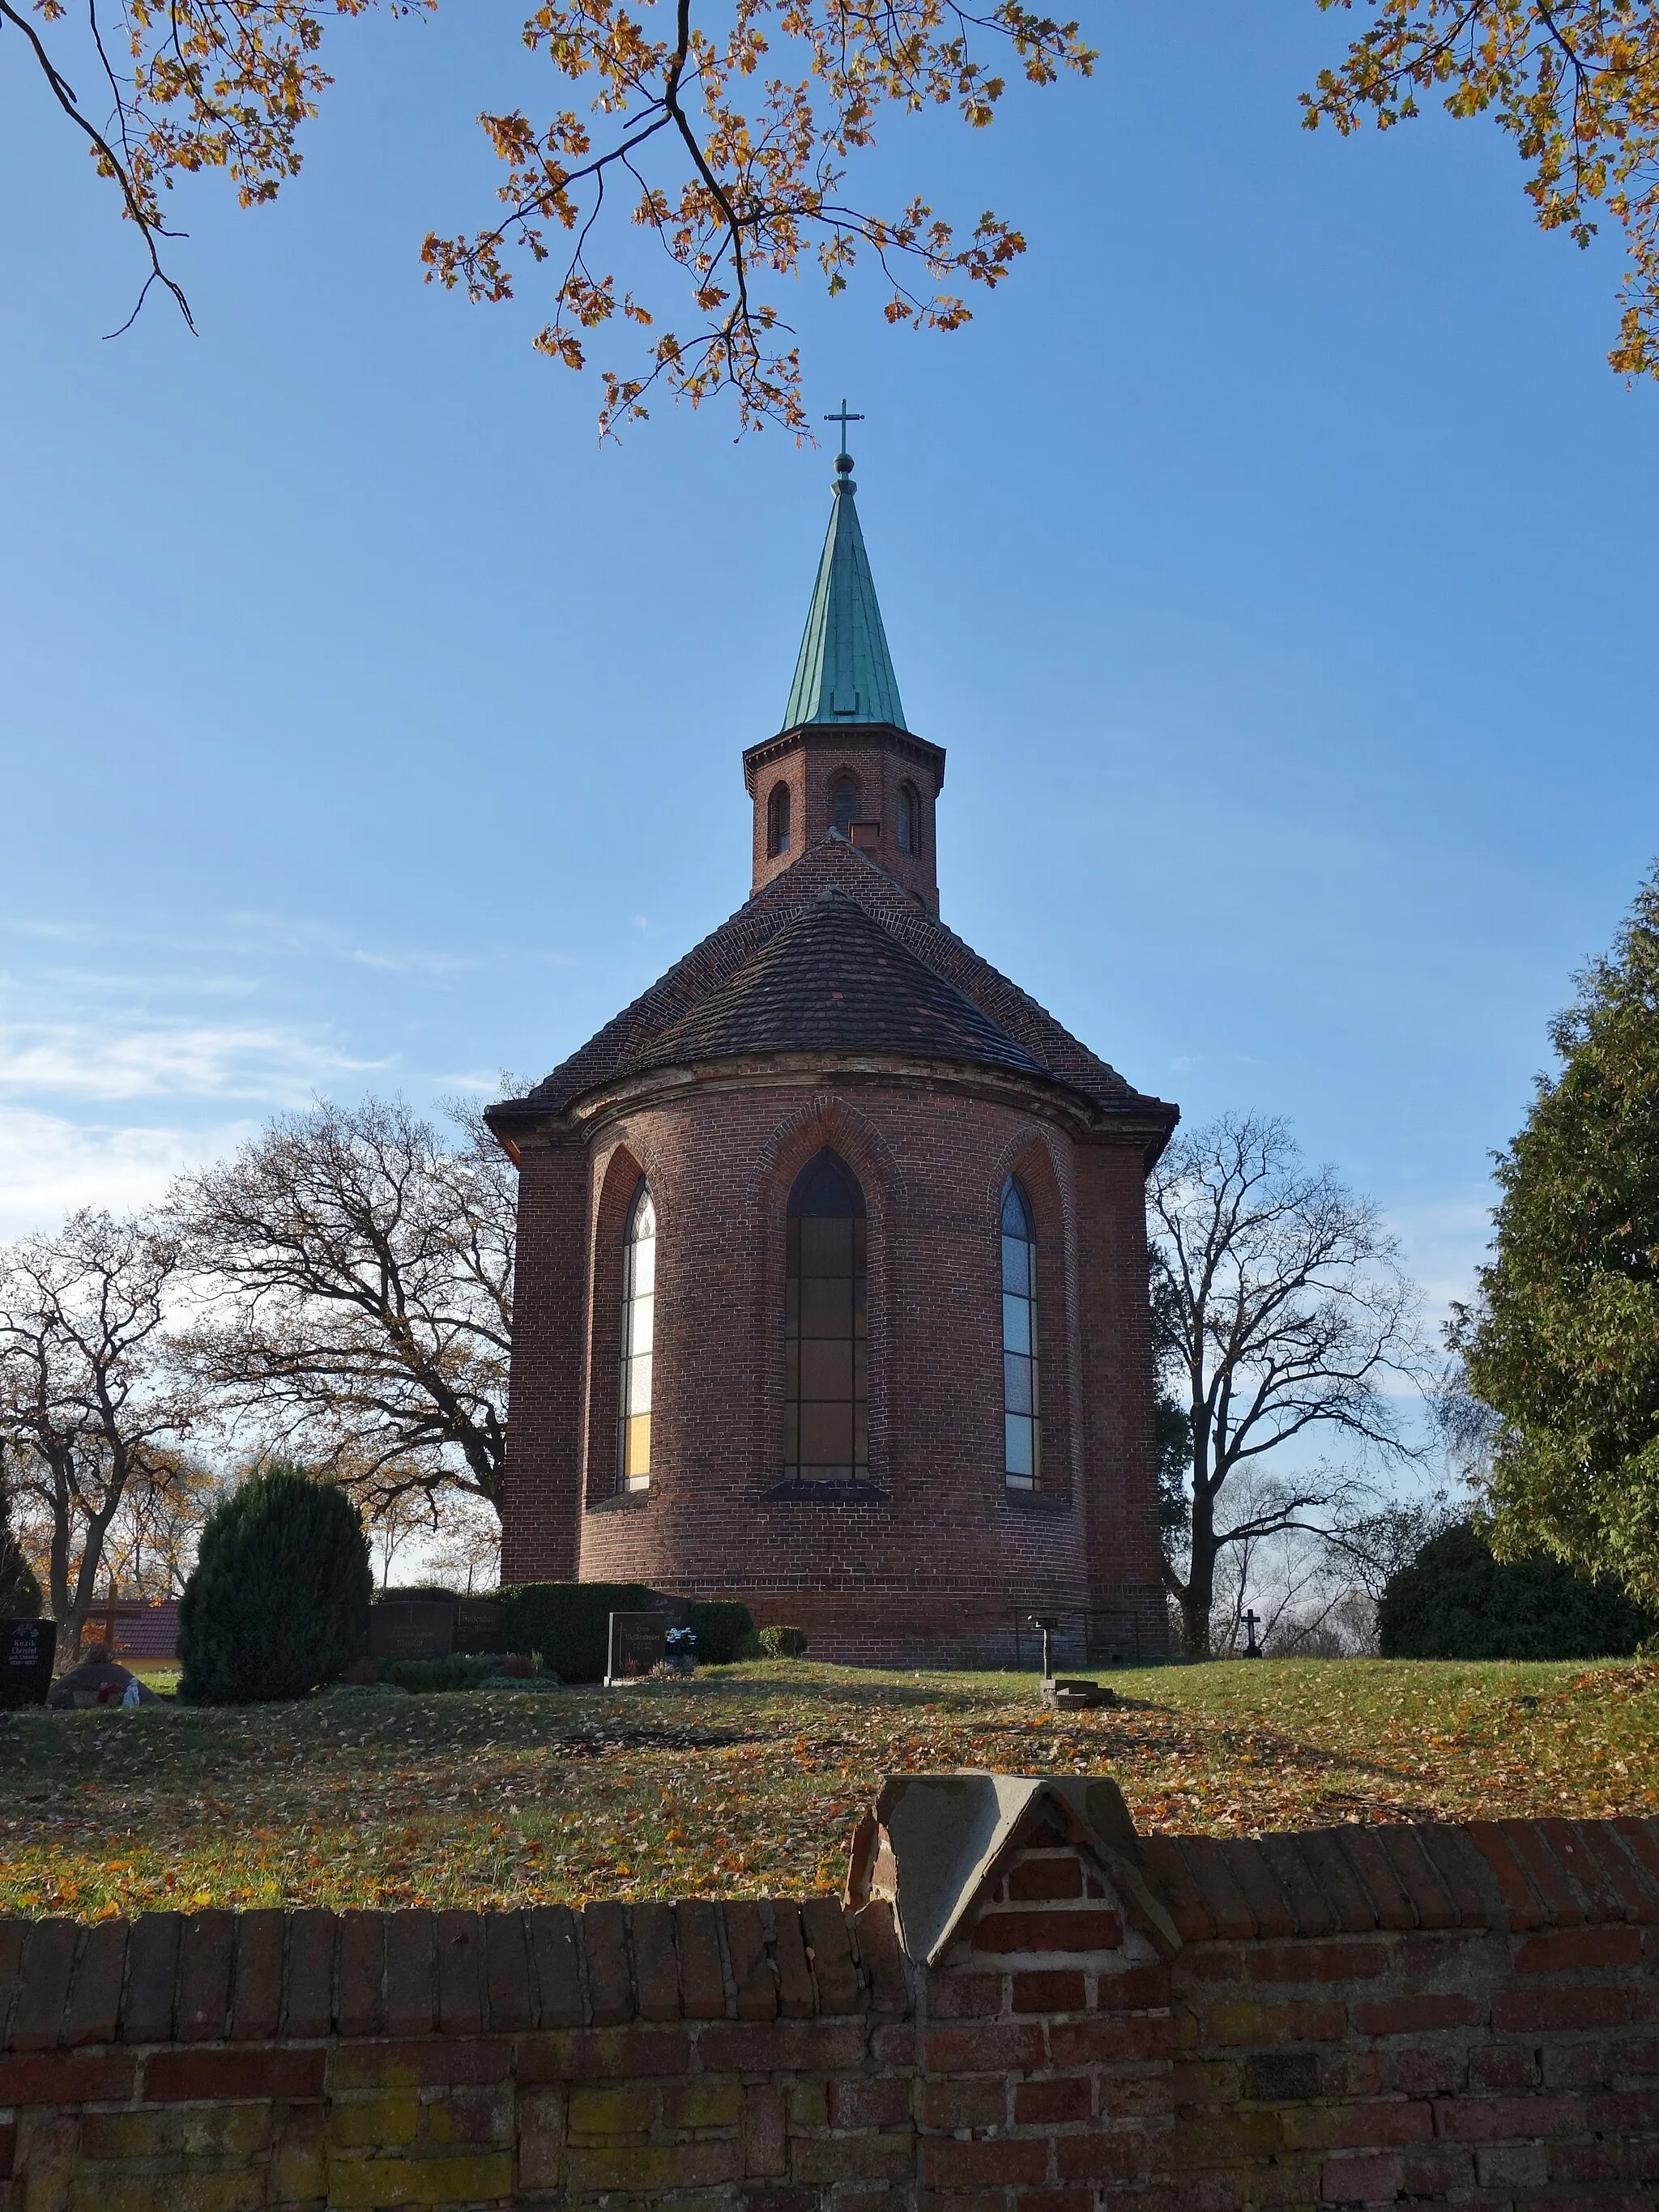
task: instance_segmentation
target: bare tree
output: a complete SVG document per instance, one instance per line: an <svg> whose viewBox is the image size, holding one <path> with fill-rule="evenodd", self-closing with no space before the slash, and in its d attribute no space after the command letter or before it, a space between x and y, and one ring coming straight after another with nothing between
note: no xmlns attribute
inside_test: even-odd
<svg viewBox="0 0 1659 2212"><path fill-rule="evenodd" d="M197 1401L170 1360L164 1329L164 1304L178 1279L178 1238L153 1220L116 1218L83 1209L55 1236L28 1238L0 1257L0 1425L20 1504L43 1528L48 1599L68 1652L76 1650L106 1553L108 1533L125 1500L148 1489L166 1490L180 1474L182 1443L198 1413Z"/></svg>
<svg viewBox="0 0 1659 2212"><path fill-rule="evenodd" d="M181 1342L193 1375L228 1413L256 1415L263 1438L341 1473L368 1507L410 1493L461 1490L499 1507L504 1468L516 1204L514 1171L477 1117L457 1110L462 1140L453 1145L400 1102L368 1101L352 1109L323 1102L307 1114L280 1118L234 1158L180 1182L168 1209L200 1280L201 1313Z"/></svg>
<svg viewBox="0 0 1659 2212"><path fill-rule="evenodd" d="M1188 1428L1185 1524L1170 1548L1165 1580L1181 1610L1184 1645L1194 1656L1209 1650L1218 1558L1290 1529L1322 1534L1358 1509L1365 1486L1358 1473L1297 1464L1297 1443L1340 1431L1359 1468L1376 1457L1411 1457L1386 1386L1419 1372L1419 1296L1374 1206L1347 1193L1329 1168L1307 1170L1285 1121L1243 1115L1179 1135L1158 1163L1148 1188L1149 1226L1154 1253L1154 1304L1164 1304L1165 1378L1176 1385ZM1273 1454L1272 1481L1238 1482L1243 1473L1259 1476ZM1221 1502L1231 1483L1240 1501L1236 1514Z"/></svg>

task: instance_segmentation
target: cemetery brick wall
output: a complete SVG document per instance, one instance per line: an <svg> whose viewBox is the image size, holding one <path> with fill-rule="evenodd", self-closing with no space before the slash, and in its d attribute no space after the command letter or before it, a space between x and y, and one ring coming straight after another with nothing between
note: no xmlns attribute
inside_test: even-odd
<svg viewBox="0 0 1659 2212"><path fill-rule="evenodd" d="M1162 1656L1168 1638L1158 1550L1141 1145L1080 1134L1060 1108L944 1076L826 1079L806 1072L799 1082L714 1077L605 1116L586 1168L580 1230L573 1212L576 1152L525 1146L520 1219L522 1328L514 1373L504 1578L564 1578L579 1534L581 1579L644 1582L679 1595L741 1598L761 1621L798 1622L824 1657L890 1663L1012 1656L1014 1620L1040 1611L1060 1618L1060 1657ZM823 1144L840 1150L860 1177L869 1210L870 1498L769 1497L782 1473L786 1201L798 1169ZM1003 1480L999 1192L1009 1171L1025 1180L1038 1216L1046 1494L1011 1493ZM617 1494L617 1364L623 1220L640 1175L649 1176L658 1215L652 1486L647 1493Z"/></svg>
<svg viewBox="0 0 1659 2212"><path fill-rule="evenodd" d="M836 1901L586 1906L514 1912L162 1914L126 1923L0 1923L0 2199L5 2212L67 2208L546 2204L770 2212L1222 2212L1259 2207L1396 2204L1650 2212L1659 2200L1659 1830L1653 1822L1539 1820L1419 1829L1352 1828L1260 1839L1148 1838L1143 1870L1180 1937L1172 1944L1085 1852L1039 1836L1014 1856L935 1971L906 1969L884 1903L846 1915Z"/></svg>

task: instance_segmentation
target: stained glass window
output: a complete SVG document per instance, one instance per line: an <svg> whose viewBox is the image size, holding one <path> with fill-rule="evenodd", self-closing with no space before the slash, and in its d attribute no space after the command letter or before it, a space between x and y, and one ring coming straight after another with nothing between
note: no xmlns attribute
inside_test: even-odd
<svg viewBox="0 0 1659 2212"><path fill-rule="evenodd" d="M866 1274L866 1224L864 1195L856 1177L841 1156L826 1147L811 1158L796 1179L787 1205L785 1460L787 1477L811 1480L853 1480L867 1469L867 1325Z"/></svg>
<svg viewBox="0 0 1659 2212"><path fill-rule="evenodd" d="M625 1237L621 1344L620 1407L620 1461L623 1487L632 1490L646 1488L650 1480L654 1319L654 1262L656 1232L654 1206L647 1183L641 1180L631 1205Z"/></svg>
<svg viewBox="0 0 1659 2212"><path fill-rule="evenodd" d="M768 836L767 847L769 856L773 857L789 852L791 841L791 800L788 785L781 783L771 791L768 804Z"/></svg>
<svg viewBox="0 0 1659 2212"><path fill-rule="evenodd" d="M1012 1177L1005 1183L1000 1207L1005 1472L1009 1486L1034 1489L1041 1479L1041 1415L1036 1316L1036 1231L1029 1200L1018 1182Z"/></svg>

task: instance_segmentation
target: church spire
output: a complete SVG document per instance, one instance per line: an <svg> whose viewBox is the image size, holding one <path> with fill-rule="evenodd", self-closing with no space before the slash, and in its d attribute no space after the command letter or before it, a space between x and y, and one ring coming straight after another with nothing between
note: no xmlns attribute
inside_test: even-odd
<svg viewBox="0 0 1659 2212"><path fill-rule="evenodd" d="M805 725L884 724L904 731L904 718L856 509L852 459L846 449L846 424L862 416L848 413L844 399L839 414L825 417L842 425L842 447L836 462L835 501L783 725L785 731Z"/></svg>

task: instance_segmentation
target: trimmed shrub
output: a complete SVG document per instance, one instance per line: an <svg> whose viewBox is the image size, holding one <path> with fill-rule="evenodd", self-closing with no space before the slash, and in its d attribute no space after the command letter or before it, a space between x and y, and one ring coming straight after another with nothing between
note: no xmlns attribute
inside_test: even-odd
<svg viewBox="0 0 1659 2212"><path fill-rule="evenodd" d="M528 1656L453 1654L440 1658L384 1661L378 1664L376 1680L417 1693L437 1693L477 1689L507 1681L520 1681L537 1676L534 1662Z"/></svg>
<svg viewBox="0 0 1659 2212"><path fill-rule="evenodd" d="M763 1655L769 1658L796 1658L805 1656L808 1649L808 1640L805 1632L798 1626L771 1625L760 1629L758 1640Z"/></svg>
<svg viewBox="0 0 1659 2212"><path fill-rule="evenodd" d="M9 1495L5 1482L3 1468L0 1468L0 1619L34 1619L40 1614L44 1597L38 1580L24 1555L11 1527Z"/></svg>
<svg viewBox="0 0 1659 2212"><path fill-rule="evenodd" d="M419 1584L405 1586L392 1586L374 1589L370 1603L404 1601L446 1602L460 1602L459 1594L448 1587L433 1584Z"/></svg>
<svg viewBox="0 0 1659 2212"><path fill-rule="evenodd" d="M587 1583L540 1583L503 1589L499 1595L508 1608L508 1641L513 1650L538 1653L547 1670L567 1684L603 1680L607 1660L608 1616L613 1612L649 1609L659 1602L659 1594L641 1584Z"/></svg>
<svg viewBox="0 0 1659 2212"><path fill-rule="evenodd" d="M203 1532L196 1565L185 1586L179 1611L180 1698L200 1703L261 1702L302 1696L338 1674L365 1648L372 1582L368 1548L357 1510L342 1491L314 1480L299 1465L272 1461L214 1509Z"/></svg>
<svg viewBox="0 0 1659 2212"><path fill-rule="evenodd" d="M688 1625L696 1638L696 1656L699 1665L726 1665L740 1658L744 1639L754 1639L754 1622L749 1607L740 1602L726 1601L694 1601L689 1608Z"/></svg>
<svg viewBox="0 0 1659 2212"><path fill-rule="evenodd" d="M1559 1561L1541 1555L1515 1562L1498 1562L1478 1529L1462 1522L1430 1540L1412 1564L1389 1578L1376 1614L1380 1649L1384 1658L1560 1660L1628 1656L1653 1630L1653 1620L1615 1588L1580 1576Z"/></svg>

